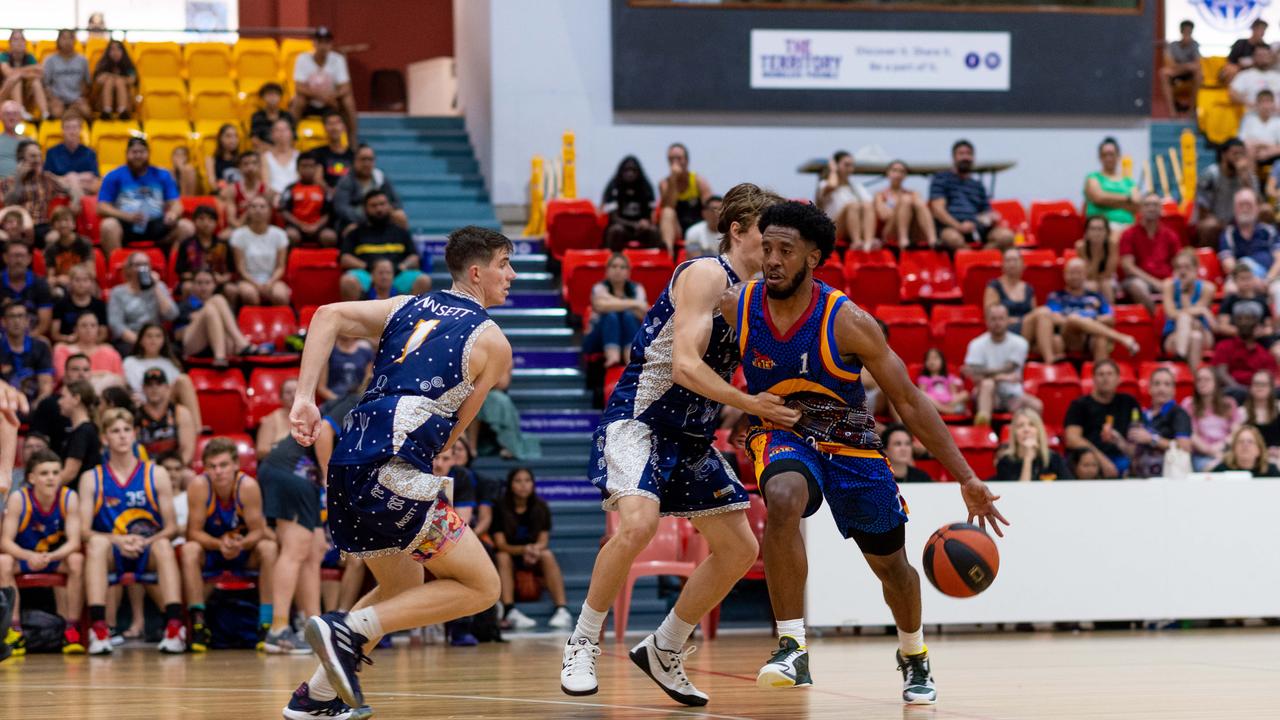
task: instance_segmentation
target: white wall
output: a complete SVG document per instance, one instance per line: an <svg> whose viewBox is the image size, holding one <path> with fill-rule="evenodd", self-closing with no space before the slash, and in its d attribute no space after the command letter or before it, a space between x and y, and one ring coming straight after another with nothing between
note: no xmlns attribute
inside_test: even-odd
<svg viewBox="0 0 1280 720"><path fill-rule="evenodd" d="M1147 123L1130 119L1102 118L872 116L862 115L811 117L717 116L678 114L616 115L612 109L610 3L604 0L487 0L491 18L492 159L482 162L496 205L526 204L530 157L535 154L558 155L561 133L570 128L577 136L579 194L596 201L623 154L636 153L654 183L665 173L665 148L677 139L690 147L692 169L706 176L719 191L745 180L768 185L788 196L807 197L812 193L815 178L794 172L802 160L828 156L833 150L878 145L889 155L912 162L946 160L952 140L963 136L976 143L979 160L1014 159L1019 165L999 178L996 195L1021 199L1079 197L1084 175L1096 168L1096 145L1104 135L1114 135L1140 168L1148 152ZM471 40L458 33L459 76L467 72L463 49ZM481 107L471 102L467 111L469 129Z"/></svg>
<svg viewBox="0 0 1280 720"><path fill-rule="evenodd" d="M492 75L491 50L492 45L491 0L454 0L453 9L455 55L457 61L458 95L459 106L465 115L466 126L487 186L492 187L490 180L493 176L492 101L491 91Z"/></svg>

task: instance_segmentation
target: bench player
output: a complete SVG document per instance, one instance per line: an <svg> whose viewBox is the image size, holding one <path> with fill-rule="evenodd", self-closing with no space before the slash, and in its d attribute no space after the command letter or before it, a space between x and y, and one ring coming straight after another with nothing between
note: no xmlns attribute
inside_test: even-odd
<svg viewBox="0 0 1280 720"><path fill-rule="evenodd" d="M802 618L807 562L799 521L817 510L825 496L841 534L854 540L879 580L898 629L899 645L897 660L904 681L903 700L912 704L931 704L937 699L922 630L919 576L907 561L904 549L906 511L889 464L882 452L860 377L864 369L871 373L908 427L958 481L971 520L975 516L1001 534L996 521L1006 522L994 505L996 498L967 465L930 401L912 383L900 359L888 346L874 318L854 305L843 293L813 279L812 273L833 252L835 227L817 206L791 201L768 208L761 216L763 278L729 290L720 305L724 317L736 325L748 391L774 393L805 413L794 428L783 428L755 416L747 441L769 511L763 546L768 586L779 635L779 648L759 672L756 683L764 688L811 685Z"/></svg>

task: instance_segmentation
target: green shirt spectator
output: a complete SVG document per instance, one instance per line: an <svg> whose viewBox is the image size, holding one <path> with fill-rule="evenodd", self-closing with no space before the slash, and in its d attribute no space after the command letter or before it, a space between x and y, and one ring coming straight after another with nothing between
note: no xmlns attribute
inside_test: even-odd
<svg viewBox="0 0 1280 720"><path fill-rule="evenodd" d="M1086 176L1084 189L1086 217L1098 215L1106 217L1113 229L1122 229L1134 223L1139 200L1136 182L1122 174L1119 166L1120 150L1115 138L1106 137L1099 146L1099 158L1103 168Z"/></svg>

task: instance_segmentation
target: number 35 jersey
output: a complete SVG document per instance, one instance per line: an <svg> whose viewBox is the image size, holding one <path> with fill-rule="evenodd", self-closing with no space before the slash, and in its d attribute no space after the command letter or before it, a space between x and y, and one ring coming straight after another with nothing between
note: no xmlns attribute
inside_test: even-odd
<svg viewBox="0 0 1280 720"><path fill-rule="evenodd" d="M330 465L378 465L396 456L429 475L435 455L442 450L457 422L457 411L475 389L469 380L469 356L478 337L494 323L476 299L447 289L418 296L405 296L388 316L375 358L371 383L358 404L344 417Z"/></svg>

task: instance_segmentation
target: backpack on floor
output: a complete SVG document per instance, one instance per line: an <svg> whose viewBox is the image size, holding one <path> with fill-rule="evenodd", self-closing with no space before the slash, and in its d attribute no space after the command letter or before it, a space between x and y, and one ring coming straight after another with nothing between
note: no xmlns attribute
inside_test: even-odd
<svg viewBox="0 0 1280 720"><path fill-rule="evenodd" d="M217 589L210 597L206 608L205 615L212 637L211 648L216 649L253 649L257 642L259 605L253 595L257 591L241 592L225 592Z"/></svg>
<svg viewBox="0 0 1280 720"><path fill-rule="evenodd" d="M59 616L37 609L21 611L21 618L22 630L26 640L27 651L31 653L52 652L60 652L62 647L66 625L65 621Z"/></svg>

